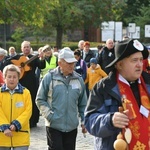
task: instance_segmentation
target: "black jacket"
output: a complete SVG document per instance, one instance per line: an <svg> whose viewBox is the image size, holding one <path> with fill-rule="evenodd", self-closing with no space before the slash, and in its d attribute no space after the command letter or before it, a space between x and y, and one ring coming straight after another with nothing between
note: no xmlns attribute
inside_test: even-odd
<svg viewBox="0 0 150 150"><path fill-rule="evenodd" d="M86 54L86 56L84 60L86 63L88 68L89 66L90 68L90 59L94 57L94 52L93 54L92 50L89 50L88 54ZM83 60L83 55L82 58Z"/></svg>
<svg viewBox="0 0 150 150"><path fill-rule="evenodd" d="M105 46L99 55L98 55L97 59L98 63L104 71L105 71L108 75L111 70L112 72L112 67L108 68L104 68L109 64L115 59L114 48L110 50L106 47Z"/></svg>

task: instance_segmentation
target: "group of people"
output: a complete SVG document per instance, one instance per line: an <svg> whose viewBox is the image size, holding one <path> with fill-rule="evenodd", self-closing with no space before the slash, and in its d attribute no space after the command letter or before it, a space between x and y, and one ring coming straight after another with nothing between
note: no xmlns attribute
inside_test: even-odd
<svg viewBox="0 0 150 150"><path fill-rule="evenodd" d="M10 150L12 147L15 150L27 150L30 142L30 127L35 127L39 119L39 112L45 119L48 150L75 150L77 132L80 117L81 121L82 132L86 133L87 131L95 137L95 150L119 150L123 148L131 150L149 150L150 148L150 117L149 113L150 109L150 76L147 72L143 71L143 60L147 59L149 53L145 46L137 40L133 39L129 39L118 42L114 45L113 39L107 39L105 47L100 47L99 53L96 58L90 49L90 43L87 41L79 41L78 49L73 52L69 47L63 48L55 57L50 46L46 45L40 49L38 57L34 56L30 53L31 43L25 40L21 45L22 55L16 54L5 62L5 66L2 72L4 80L0 90L0 140L0 150ZM20 64L20 68L17 66L20 60L28 57L27 61L30 65ZM89 96L87 93L87 88L89 91ZM39 76L36 75L38 71Z"/></svg>

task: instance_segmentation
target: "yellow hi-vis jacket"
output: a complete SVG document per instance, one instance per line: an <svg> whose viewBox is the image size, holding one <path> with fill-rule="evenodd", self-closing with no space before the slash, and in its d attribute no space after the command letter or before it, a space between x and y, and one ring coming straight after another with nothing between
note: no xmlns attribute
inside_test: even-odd
<svg viewBox="0 0 150 150"><path fill-rule="evenodd" d="M46 73L50 70L56 68L57 64L57 57L56 56L52 56L50 61L50 65L45 59L46 63L46 67L43 69L41 69L41 77L43 78Z"/></svg>

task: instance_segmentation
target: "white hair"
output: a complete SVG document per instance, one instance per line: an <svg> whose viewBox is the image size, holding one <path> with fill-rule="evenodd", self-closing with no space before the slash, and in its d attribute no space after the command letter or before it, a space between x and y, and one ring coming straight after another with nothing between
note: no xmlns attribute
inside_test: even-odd
<svg viewBox="0 0 150 150"><path fill-rule="evenodd" d="M0 48L0 55L7 56L8 53L6 49L5 51L3 48Z"/></svg>
<svg viewBox="0 0 150 150"><path fill-rule="evenodd" d="M78 47L80 47L81 43L85 42L83 41L85 40L80 40L78 43Z"/></svg>
<svg viewBox="0 0 150 150"><path fill-rule="evenodd" d="M30 46L30 42L28 41L23 41L21 44L21 48L26 44Z"/></svg>

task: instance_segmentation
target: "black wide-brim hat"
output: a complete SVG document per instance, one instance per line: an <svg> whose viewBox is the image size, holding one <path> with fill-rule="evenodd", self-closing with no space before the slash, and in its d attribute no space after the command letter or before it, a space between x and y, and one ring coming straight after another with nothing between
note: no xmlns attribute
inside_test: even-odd
<svg viewBox="0 0 150 150"><path fill-rule="evenodd" d="M121 41L116 43L115 48L115 58L110 64L106 66L106 68L111 67L119 61L137 52L141 52L143 56L143 60L144 59L148 58L149 53L146 47L141 43L137 40L132 39L128 39L128 40Z"/></svg>

